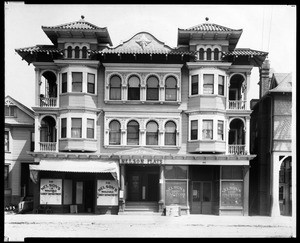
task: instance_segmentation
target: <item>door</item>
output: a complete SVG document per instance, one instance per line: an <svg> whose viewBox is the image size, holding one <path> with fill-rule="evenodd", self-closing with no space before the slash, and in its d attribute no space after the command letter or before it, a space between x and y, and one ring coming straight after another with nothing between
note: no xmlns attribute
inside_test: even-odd
<svg viewBox="0 0 300 243"><path fill-rule="evenodd" d="M129 175L129 200L132 201L140 201L141 199L141 176L136 174L133 174Z"/></svg>
<svg viewBox="0 0 300 243"><path fill-rule="evenodd" d="M90 213L94 211L94 193L95 195L94 186L94 181L90 181L84 181L84 211Z"/></svg>
<svg viewBox="0 0 300 243"><path fill-rule="evenodd" d="M147 182L148 188L148 193L147 200L150 201L158 201L158 192L159 176L158 174L148 174L148 184Z"/></svg>
<svg viewBox="0 0 300 243"><path fill-rule="evenodd" d="M192 204L191 213L194 214L211 214L212 212L212 183L209 181L193 181L192 184Z"/></svg>

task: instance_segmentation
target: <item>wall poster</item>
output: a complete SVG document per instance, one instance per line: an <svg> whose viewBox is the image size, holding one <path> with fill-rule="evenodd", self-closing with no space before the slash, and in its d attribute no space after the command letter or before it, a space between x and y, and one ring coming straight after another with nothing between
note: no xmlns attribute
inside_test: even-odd
<svg viewBox="0 0 300 243"><path fill-rule="evenodd" d="M243 183L242 181L238 181L234 182L223 181L222 183L221 192L221 206L242 207L243 205L243 198L242 194L243 190Z"/></svg>
<svg viewBox="0 0 300 243"><path fill-rule="evenodd" d="M100 206L117 206L118 204L118 184L116 180L97 180L97 205Z"/></svg>
<svg viewBox="0 0 300 243"><path fill-rule="evenodd" d="M57 205L61 205L62 201L62 179L41 179L40 182L40 204L46 204Z"/></svg>
<svg viewBox="0 0 300 243"><path fill-rule="evenodd" d="M166 194L166 205L176 204L181 205L187 205L187 182L185 181L176 181L166 180L166 188L165 186Z"/></svg>

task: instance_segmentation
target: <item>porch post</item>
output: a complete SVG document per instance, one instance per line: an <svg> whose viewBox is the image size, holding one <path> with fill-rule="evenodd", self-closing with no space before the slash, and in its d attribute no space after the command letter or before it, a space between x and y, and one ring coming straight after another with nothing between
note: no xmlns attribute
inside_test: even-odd
<svg viewBox="0 0 300 243"><path fill-rule="evenodd" d="M123 191L123 195L122 199L120 196L119 201L119 211L124 212L125 204L125 165L120 165L120 190Z"/></svg>
<svg viewBox="0 0 300 243"><path fill-rule="evenodd" d="M279 173L281 161L279 161L279 156L277 156L273 155L272 160L273 163L271 163L271 216L273 217L280 216L279 196Z"/></svg>
<svg viewBox="0 0 300 243"><path fill-rule="evenodd" d="M162 165L160 166L160 170L159 187L159 212L163 212L164 208L164 166Z"/></svg>
<svg viewBox="0 0 300 243"><path fill-rule="evenodd" d="M243 204L243 214L244 216L248 216L249 212L249 166L244 166L243 170L244 178L243 177L244 183L244 187Z"/></svg>
<svg viewBox="0 0 300 243"><path fill-rule="evenodd" d="M244 132L246 132L245 136L246 134L245 139L245 150L246 154L250 154L250 145L249 147L250 141L250 117L246 117L246 131Z"/></svg>

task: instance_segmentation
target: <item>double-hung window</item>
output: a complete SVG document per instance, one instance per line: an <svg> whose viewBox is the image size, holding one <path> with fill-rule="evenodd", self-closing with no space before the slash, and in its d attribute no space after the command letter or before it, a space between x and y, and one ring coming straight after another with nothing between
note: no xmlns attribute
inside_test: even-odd
<svg viewBox="0 0 300 243"><path fill-rule="evenodd" d="M139 123L133 120L133 121L128 122L127 127L127 145L138 145L139 143Z"/></svg>
<svg viewBox="0 0 300 243"><path fill-rule="evenodd" d="M213 94L214 92L214 75L212 74L204 74L203 77L203 94Z"/></svg>
<svg viewBox="0 0 300 243"><path fill-rule="evenodd" d="M224 138L224 121L220 121L219 119L218 124L218 140L223 140Z"/></svg>
<svg viewBox="0 0 300 243"><path fill-rule="evenodd" d="M198 138L198 120L192 120L191 123L191 140L197 140Z"/></svg>
<svg viewBox="0 0 300 243"><path fill-rule="evenodd" d="M192 75L191 80L191 95L197 95L198 93L198 88L199 84L198 79L198 75Z"/></svg>
<svg viewBox="0 0 300 243"><path fill-rule="evenodd" d="M94 119L87 119L87 138L94 138Z"/></svg>
<svg viewBox="0 0 300 243"><path fill-rule="evenodd" d="M88 80L87 81L87 91L88 93L95 94L95 74L88 73L87 76Z"/></svg>
<svg viewBox="0 0 300 243"><path fill-rule="evenodd" d="M9 165L5 165L4 168L4 189L7 189L9 186Z"/></svg>
<svg viewBox="0 0 300 243"><path fill-rule="evenodd" d="M112 100L121 100L121 78L119 76L115 75L113 75L110 79L110 84L109 99Z"/></svg>
<svg viewBox="0 0 300 243"><path fill-rule="evenodd" d="M156 122L152 121L151 121L147 123L146 130L146 145L158 145L158 124Z"/></svg>
<svg viewBox="0 0 300 243"><path fill-rule="evenodd" d="M212 141L213 137L213 120L203 120L202 127L202 139L208 140L211 139Z"/></svg>
<svg viewBox="0 0 300 243"><path fill-rule="evenodd" d="M80 118L72 118L71 120L72 124L71 129L71 137L74 138L81 138L82 136L82 119Z"/></svg>
<svg viewBox="0 0 300 243"><path fill-rule="evenodd" d="M136 76L134 75L130 77L128 81L128 100L140 100L140 79Z"/></svg>
<svg viewBox="0 0 300 243"><path fill-rule="evenodd" d="M159 80L154 76L150 76L147 80L147 86L146 99L149 100L159 100Z"/></svg>
<svg viewBox="0 0 300 243"><path fill-rule="evenodd" d="M62 93L66 93L67 91L67 73L65 72L66 73L62 73Z"/></svg>
<svg viewBox="0 0 300 243"><path fill-rule="evenodd" d="M66 138L67 136L67 118L62 118L61 121L61 138Z"/></svg>
<svg viewBox="0 0 300 243"><path fill-rule="evenodd" d="M176 101L177 99L177 80L172 76L170 76L166 79L165 84L165 100L168 101Z"/></svg>
<svg viewBox="0 0 300 243"><path fill-rule="evenodd" d="M218 78L218 94L220 95L224 95L224 77L223 75L219 75Z"/></svg>
<svg viewBox="0 0 300 243"><path fill-rule="evenodd" d="M120 145L121 139L121 126L119 122L120 121L114 120L110 122L109 127L109 144L112 145Z"/></svg>
<svg viewBox="0 0 300 243"><path fill-rule="evenodd" d="M15 106L11 106L5 105L5 116L8 117L14 117L15 115Z"/></svg>
<svg viewBox="0 0 300 243"><path fill-rule="evenodd" d="M82 72L72 72L72 92L82 92L82 76L83 78Z"/></svg>
<svg viewBox="0 0 300 243"><path fill-rule="evenodd" d="M172 121L170 121L166 123L165 128L165 145L176 145L176 124Z"/></svg>

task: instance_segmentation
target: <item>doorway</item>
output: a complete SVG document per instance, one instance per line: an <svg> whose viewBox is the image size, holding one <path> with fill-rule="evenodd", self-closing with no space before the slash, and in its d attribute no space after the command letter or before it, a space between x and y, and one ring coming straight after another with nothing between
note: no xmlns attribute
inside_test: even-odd
<svg viewBox="0 0 300 243"><path fill-rule="evenodd" d="M192 202L191 213L194 214L211 214L212 212L212 182L210 181L193 181L192 184Z"/></svg>
<svg viewBox="0 0 300 243"><path fill-rule="evenodd" d="M95 212L94 211L94 203L95 199L94 194L95 196L95 190L94 181L92 180L86 180L88 181L84 181L84 193L83 197L84 201L84 212L89 213Z"/></svg>

